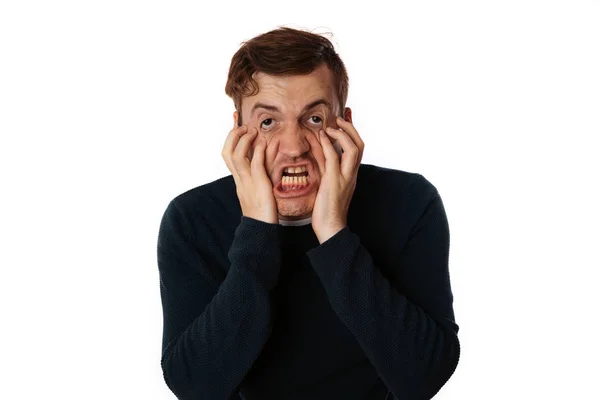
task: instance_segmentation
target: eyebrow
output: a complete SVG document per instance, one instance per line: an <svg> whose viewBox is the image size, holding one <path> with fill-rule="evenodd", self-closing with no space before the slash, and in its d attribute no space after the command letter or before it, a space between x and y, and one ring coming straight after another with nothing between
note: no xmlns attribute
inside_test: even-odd
<svg viewBox="0 0 600 400"><path fill-rule="evenodd" d="M326 99L322 98L317 100L310 103L303 108L302 113L304 113L309 110L319 105L324 105L331 110L331 105ZM257 102L252 107L250 115L253 115L256 110L260 108L268 110L274 112L280 113L280 110L275 106Z"/></svg>

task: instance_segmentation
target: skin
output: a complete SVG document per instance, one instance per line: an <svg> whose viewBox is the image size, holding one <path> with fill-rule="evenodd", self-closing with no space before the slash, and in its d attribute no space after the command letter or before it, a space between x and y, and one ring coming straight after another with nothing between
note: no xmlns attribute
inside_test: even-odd
<svg viewBox="0 0 600 400"><path fill-rule="evenodd" d="M274 76L258 72L254 77L259 87L257 95L243 98L241 107L244 120L241 127L237 126L238 112L233 112L234 126L225 143L222 154L235 179L238 194L244 215L275 224L280 220L298 220L312 215L313 228L321 244L345 227L348 209L356 183L356 177L365 144L352 124L351 108L344 108L344 120L334 115L340 108L330 71L324 63L308 75ZM283 194L277 188L281 180L282 168L297 163L307 163L311 185L310 190L302 195L290 197ZM321 98L327 102L310 109L304 109L308 105ZM338 142L343 150L342 157L337 153L333 145L334 140ZM276 107L277 111L264 108L254 108L257 103Z"/></svg>

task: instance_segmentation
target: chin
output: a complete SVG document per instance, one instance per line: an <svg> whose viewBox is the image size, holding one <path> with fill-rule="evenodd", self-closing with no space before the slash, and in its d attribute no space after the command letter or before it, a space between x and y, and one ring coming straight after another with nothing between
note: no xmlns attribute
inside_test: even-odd
<svg viewBox="0 0 600 400"><path fill-rule="evenodd" d="M311 215L313 208L314 202L314 198L308 199L277 199L277 207L279 216L288 219L299 219L306 218Z"/></svg>

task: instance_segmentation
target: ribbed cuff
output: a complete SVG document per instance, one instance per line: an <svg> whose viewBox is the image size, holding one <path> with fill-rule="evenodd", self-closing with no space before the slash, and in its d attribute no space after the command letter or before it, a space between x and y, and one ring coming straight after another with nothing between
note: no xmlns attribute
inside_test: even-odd
<svg viewBox="0 0 600 400"><path fill-rule="evenodd" d="M228 257L231 263L231 268L243 268L255 274L265 285L269 290L273 288L277 282L281 265L281 228L279 224L271 224L248 217L242 216L240 224L236 229L234 239L228 253Z"/></svg>
<svg viewBox="0 0 600 400"><path fill-rule="evenodd" d="M347 271L354 259L360 246L360 240L358 236L350 231L347 226L341 230L320 245L308 251L307 255L312 266L324 285L330 283L347 275Z"/></svg>

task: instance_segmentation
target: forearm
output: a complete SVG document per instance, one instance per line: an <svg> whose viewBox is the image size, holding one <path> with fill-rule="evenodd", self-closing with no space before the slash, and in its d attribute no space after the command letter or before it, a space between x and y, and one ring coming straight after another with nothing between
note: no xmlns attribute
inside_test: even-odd
<svg viewBox="0 0 600 400"><path fill-rule="evenodd" d="M214 399L229 399L234 393L262 349L269 336L272 322L269 292L277 282L281 261L278 241L279 227L243 217L228 253L230 267L223 281L218 284L203 256L193 252L190 243L199 241L204 244L203 234L196 237L189 232L186 236L177 233L183 229L176 208L172 207L167 212L160 236L158 251L164 321L163 326L163 351L161 361L165 382L179 399L209 398Z"/></svg>
<svg viewBox="0 0 600 400"><path fill-rule="evenodd" d="M456 333L452 330L453 322L439 317L434 318L397 291L374 263L370 255L360 243L358 237L345 228L320 247L309 252L310 261L322 282L332 306L340 318L354 335L390 390L399 398L428 398L434 395L454 372L459 354L459 345Z"/></svg>
<svg viewBox="0 0 600 400"><path fill-rule="evenodd" d="M166 350L162 359L162 364L165 380L173 392L181 399L209 398L214 399L228 399L242 380L261 351L270 334L271 324L271 310L268 291L263 286L255 275L245 269L233 266L213 299L206 308Z"/></svg>

